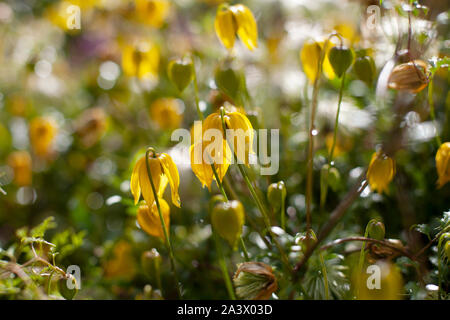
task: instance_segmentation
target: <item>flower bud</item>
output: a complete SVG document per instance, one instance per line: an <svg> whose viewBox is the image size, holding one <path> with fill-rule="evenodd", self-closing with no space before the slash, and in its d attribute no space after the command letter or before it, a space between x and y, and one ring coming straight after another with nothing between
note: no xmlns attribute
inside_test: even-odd
<svg viewBox="0 0 450 320"><path fill-rule="evenodd" d="M367 228L369 237L378 240L383 240L385 236L385 228L384 224L380 221L375 220L377 219L371 219L367 225Z"/></svg>
<svg viewBox="0 0 450 320"><path fill-rule="evenodd" d="M309 230L310 234L306 233L300 235L296 238L295 243L301 246L303 254L317 242L317 238L313 230Z"/></svg>
<svg viewBox="0 0 450 320"><path fill-rule="evenodd" d="M439 148L436 154L435 161L436 161L436 165L438 176L438 188L440 188L450 181L450 142L444 142Z"/></svg>
<svg viewBox="0 0 450 320"><path fill-rule="evenodd" d="M273 292L275 292L278 288L276 279L270 266L260 262L246 262L238 265L238 268L233 278L236 294L239 299L252 300L266 300L270 298Z"/></svg>
<svg viewBox="0 0 450 320"><path fill-rule="evenodd" d="M376 68L375 63L372 57L368 56L363 56L356 59L353 66L353 70L356 76L359 80L361 80L367 84L367 86L371 86L375 78L376 74Z"/></svg>
<svg viewBox="0 0 450 320"><path fill-rule="evenodd" d="M76 295L78 291L78 287L76 283L76 278L72 275L68 275L68 277L62 277L62 278L58 280L58 288L61 295L67 300L72 300ZM73 289L69 288L68 283L69 285L70 281L72 281L72 288Z"/></svg>
<svg viewBox="0 0 450 320"><path fill-rule="evenodd" d="M179 92L183 92L193 79L194 73L193 64L190 59L185 59L181 60L173 60L169 63L168 68L168 77L177 88Z"/></svg>
<svg viewBox="0 0 450 320"><path fill-rule="evenodd" d="M367 179L369 183L371 189L380 193L386 190L390 182L393 178L395 174L395 163L393 159L384 154L380 152L375 152L372 156L367 173Z"/></svg>
<svg viewBox="0 0 450 320"><path fill-rule="evenodd" d="M353 62L354 56L353 51L349 48L342 46L336 46L331 48L328 54L328 58L331 65L336 75L340 78L347 70L351 66Z"/></svg>
<svg viewBox="0 0 450 320"><path fill-rule="evenodd" d="M214 229L219 235L223 238L235 249L239 238L242 232L242 228L244 224L245 218L243 205L238 200L231 200L233 201L224 202L216 204L212 211L211 216L211 222Z"/></svg>
<svg viewBox="0 0 450 320"><path fill-rule="evenodd" d="M145 273L151 277L153 279L157 279L155 278L159 277L161 264L162 263L162 259L158 251L154 248L152 250L146 251L142 253L141 258L142 267Z"/></svg>
<svg viewBox="0 0 450 320"><path fill-rule="evenodd" d="M276 183L272 183L268 188L267 194L268 200L270 204L275 211L279 211L286 198L286 189L285 185L283 181L280 181Z"/></svg>
<svg viewBox="0 0 450 320"><path fill-rule="evenodd" d="M217 204L222 203L227 201L223 195L221 194L217 194L212 197L211 198L209 202L209 212L212 212L214 208Z"/></svg>
<svg viewBox="0 0 450 320"><path fill-rule="evenodd" d="M221 65L216 69L215 74L215 82L218 88L225 94L232 99L235 104L239 102L240 98L241 84L243 79L241 74L236 71L227 63L225 65Z"/></svg>
<svg viewBox="0 0 450 320"><path fill-rule="evenodd" d="M427 86L428 82L426 75L427 70L427 66L425 62L421 60L415 60L412 62L404 63L396 66L392 71L388 80L388 87L395 90L406 91L412 93L416 93L422 90Z"/></svg>

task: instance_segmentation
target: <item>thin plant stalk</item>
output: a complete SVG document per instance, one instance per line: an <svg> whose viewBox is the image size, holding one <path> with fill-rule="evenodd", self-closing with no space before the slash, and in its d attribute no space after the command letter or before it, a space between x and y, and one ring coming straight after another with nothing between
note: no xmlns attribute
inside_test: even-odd
<svg viewBox="0 0 450 320"><path fill-rule="evenodd" d="M325 261L321 252L319 252L320 264L321 262L323 277L325 293L325 300L329 300L329 293L328 278Z"/></svg>
<svg viewBox="0 0 450 320"><path fill-rule="evenodd" d="M148 148L146 152L146 166L147 172L151 185L156 204L164 235L167 248L169 252L170 261L171 263L171 267L178 294L180 299L182 298L182 294L175 265L175 260L174 256L173 249L169 236L166 229L166 225L162 213L158 197L154 183L152 177L150 169L149 156L151 151L154 155L154 151L152 148Z"/></svg>
<svg viewBox="0 0 450 320"><path fill-rule="evenodd" d="M430 110L430 115L436 130L436 134L435 137L438 148L440 147L441 143L441 141L436 124L435 113L434 103L433 96L433 79L430 79L428 86L428 102Z"/></svg>
<svg viewBox="0 0 450 320"><path fill-rule="evenodd" d="M203 120L204 118L202 111L200 110L199 101L199 96L198 83L197 79L195 66L194 57L191 57L192 62L193 74L193 80L195 97L196 109L200 120Z"/></svg>
<svg viewBox="0 0 450 320"><path fill-rule="evenodd" d="M281 204L280 213L281 227L285 232L286 228L286 224L285 207L285 199L282 194L281 197Z"/></svg>
<svg viewBox="0 0 450 320"><path fill-rule="evenodd" d="M229 296L231 300L236 300L233 287L226 262L224 256L221 243L219 238L215 230L213 230L213 235L216 245L217 251L219 255L219 263L223 276L227 290Z"/></svg>

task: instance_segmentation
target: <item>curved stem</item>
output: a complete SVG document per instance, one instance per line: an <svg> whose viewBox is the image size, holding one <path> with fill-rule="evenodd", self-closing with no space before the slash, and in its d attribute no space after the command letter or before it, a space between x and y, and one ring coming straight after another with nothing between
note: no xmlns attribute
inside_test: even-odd
<svg viewBox="0 0 450 320"><path fill-rule="evenodd" d="M154 183L152 177L150 168L149 159L150 151L154 155L155 153L153 148L148 148L145 155L146 159L146 165L147 173L149 178L153 193L159 216L163 230L164 235L167 248L169 252L170 259L172 272L174 277L174 281L176 282L176 286L178 294L180 299L182 298L182 294L175 265L175 260L172 245L167 231L165 222L162 213L158 197ZM147 204L151 206L153 204Z"/></svg>
<svg viewBox="0 0 450 320"><path fill-rule="evenodd" d="M431 78L428 85L428 102L430 110L430 115L434 125L436 132L436 133L435 137L438 148L439 148L441 144L441 140L439 135L438 130L436 123L435 114L434 104L433 95L433 79Z"/></svg>
<svg viewBox="0 0 450 320"><path fill-rule="evenodd" d="M195 95L196 111L197 109L198 116L200 120L203 120L204 118L202 111L200 109L199 102L199 98L198 83L197 79L195 66L194 57L191 57L192 62L193 74L194 91Z"/></svg>

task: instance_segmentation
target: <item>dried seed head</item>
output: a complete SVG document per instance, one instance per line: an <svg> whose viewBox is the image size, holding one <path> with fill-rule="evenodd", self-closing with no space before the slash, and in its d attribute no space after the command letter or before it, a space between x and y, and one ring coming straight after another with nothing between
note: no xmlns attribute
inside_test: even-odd
<svg viewBox="0 0 450 320"><path fill-rule="evenodd" d="M395 90L406 91L413 93L419 92L425 88L428 84L428 80L426 75L427 71L427 66L425 62L421 60L414 60L414 61L397 65L392 71L388 81L388 87Z"/></svg>
<svg viewBox="0 0 450 320"><path fill-rule="evenodd" d="M266 300L270 298L273 292L275 292L278 288L276 279L270 266L260 262L246 262L238 265L238 268L233 278L233 280L237 296L241 299L252 300Z"/></svg>

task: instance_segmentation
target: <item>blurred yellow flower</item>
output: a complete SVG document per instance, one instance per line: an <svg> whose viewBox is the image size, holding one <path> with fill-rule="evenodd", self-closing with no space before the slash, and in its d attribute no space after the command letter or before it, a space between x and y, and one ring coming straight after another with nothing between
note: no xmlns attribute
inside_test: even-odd
<svg viewBox="0 0 450 320"><path fill-rule="evenodd" d="M446 142L442 144L441 145L436 154L435 161L436 159L436 165L438 176L438 188L440 188L448 182L450 181L450 142Z"/></svg>
<svg viewBox="0 0 450 320"><path fill-rule="evenodd" d="M29 127L31 144L36 155L42 157L46 157L50 155L52 151L52 146L57 132L57 128L56 124L52 119L44 117L38 117L33 119L30 123Z"/></svg>
<svg viewBox="0 0 450 320"><path fill-rule="evenodd" d="M236 33L248 49L252 51L257 47L258 31L256 21L250 9L244 5L240 4L230 6L226 4L221 4L217 11L214 25L216 33L219 39L226 48L230 51L234 46Z"/></svg>
<svg viewBox="0 0 450 320"><path fill-rule="evenodd" d="M353 141L350 137L337 135L335 148L334 149L333 153L333 157L338 157L352 149L353 145ZM332 148L333 140L334 135L333 132L330 132L326 135L325 140L325 144L328 151L330 154Z"/></svg>
<svg viewBox="0 0 450 320"><path fill-rule="evenodd" d="M136 0L136 14L140 21L144 23L152 26L156 28L160 28L165 21L170 11L170 2L166 0Z"/></svg>
<svg viewBox="0 0 450 320"><path fill-rule="evenodd" d="M352 44L356 43L360 41L360 36L356 26L352 24L348 23L340 23L336 25L332 28L344 38L346 39Z"/></svg>
<svg viewBox="0 0 450 320"><path fill-rule="evenodd" d="M123 47L122 58L122 67L124 72L127 76L134 77L141 79L151 79L156 80L158 77L158 73L160 58L159 48L153 43L149 41L139 41L131 45L128 44Z"/></svg>
<svg viewBox="0 0 450 320"><path fill-rule="evenodd" d="M142 229L148 234L152 236L158 237L164 240L165 238L164 232L162 226L157 207L155 200L150 209L147 204L139 206L137 216L137 220ZM170 210L169 206L165 200L159 197L159 202L164 221L166 228L167 234L169 234L170 218Z"/></svg>
<svg viewBox="0 0 450 320"><path fill-rule="evenodd" d="M380 193L386 190L390 182L393 178L395 174L395 164L394 160L386 155L379 152L375 152L372 156L367 173L367 178L371 189Z"/></svg>
<svg viewBox="0 0 450 320"><path fill-rule="evenodd" d="M355 273L353 277L353 283L357 293L356 298L359 300L401 300L403 292L403 278L398 268L391 262L383 260L380 260L366 269L371 272L367 273L365 268L361 273Z"/></svg>
<svg viewBox="0 0 450 320"><path fill-rule="evenodd" d="M249 155L253 152L252 148L254 136L253 128L247 117L242 113L238 111L224 111L224 120L226 127L228 137L224 134L222 120L220 113L212 113L203 121L202 130L202 134L200 138L198 133L199 129L194 129L194 140L190 148L191 162L191 166L194 173L201 182L203 186L210 188L212 182L215 178L211 166L213 163L221 182L228 168L232 161L232 152L234 152L239 162L249 165ZM229 143L232 143L231 149Z"/></svg>
<svg viewBox="0 0 450 320"><path fill-rule="evenodd" d="M98 107L85 110L77 120L75 124L77 134L78 134L81 140L82 145L86 148L90 147L97 143L104 133L107 126L107 122L106 115L103 109Z"/></svg>
<svg viewBox="0 0 450 320"><path fill-rule="evenodd" d="M182 120L182 114L180 111L180 103L177 99L173 98L159 98L152 103L150 107L150 116L151 120L155 121L161 129L165 130L174 129L178 128L181 124Z"/></svg>
<svg viewBox="0 0 450 320"><path fill-rule="evenodd" d="M178 193L179 183L179 177L178 170L172 159L168 154L164 153L159 154L155 153L149 155L148 163L151 175L156 191L158 198L161 198L169 182L170 185L172 202L175 206L180 207L180 198ZM146 203L152 203L155 201L153 192L147 170L147 165L145 157L144 155L136 163L133 169L130 184L130 188L136 204L138 203L141 193Z"/></svg>
<svg viewBox="0 0 450 320"><path fill-rule="evenodd" d="M111 279L118 278L126 280L133 278L136 273L136 265L135 260L132 253L132 246L124 240L121 240L114 246L113 251L113 257L109 260L105 262L103 266L106 278Z"/></svg>
<svg viewBox="0 0 450 320"><path fill-rule="evenodd" d="M312 40L307 40L304 44L300 52L300 58L303 69L311 84L315 82L319 68L319 63L321 52L324 46L325 42L320 42ZM327 78L332 79L336 77L328 58L328 52L332 46L331 41L327 46L327 51L325 55L322 68Z"/></svg>
<svg viewBox="0 0 450 320"><path fill-rule="evenodd" d="M18 186L26 186L31 185L32 177L32 160L30 154L26 151L16 151L11 153L8 157L7 162L9 166L13 169L14 177L14 183Z"/></svg>

